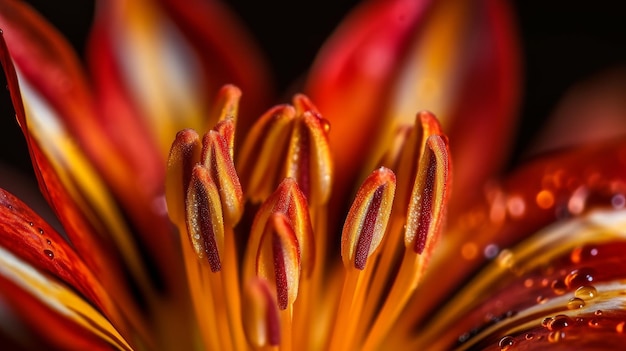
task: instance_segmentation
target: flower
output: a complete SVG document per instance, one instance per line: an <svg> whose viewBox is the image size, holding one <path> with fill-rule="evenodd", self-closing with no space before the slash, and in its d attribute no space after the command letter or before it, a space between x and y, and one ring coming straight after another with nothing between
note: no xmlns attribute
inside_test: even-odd
<svg viewBox="0 0 626 351"><path fill-rule="evenodd" d="M100 2L91 38L88 76L63 39L27 6L15 0L0 2L1 56L20 126L26 138L40 188L64 227L61 234L9 192L0 189L0 299L6 312L0 320L1 340L14 349L301 349L322 350L407 348L412 349L542 349L548 347L616 347L624 342L623 265L626 146L621 140L602 141L536 158L501 180L492 178L503 162L517 101L518 61L510 9L500 1L369 1L355 10L321 51L300 94L253 119L269 98L269 83L255 49L225 9L216 2L120 1Z"/></svg>

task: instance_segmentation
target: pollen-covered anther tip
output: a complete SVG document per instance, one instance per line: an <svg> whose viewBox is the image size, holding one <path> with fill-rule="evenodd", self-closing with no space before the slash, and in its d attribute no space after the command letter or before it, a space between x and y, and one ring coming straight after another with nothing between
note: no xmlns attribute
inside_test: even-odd
<svg viewBox="0 0 626 351"><path fill-rule="evenodd" d="M233 226L237 223L243 214L244 206L243 193L235 167L226 141L220 133L212 130L203 137L202 162L205 168L209 170L210 177L216 185L220 196L223 213L226 224Z"/></svg>
<svg viewBox="0 0 626 351"><path fill-rule="evenodd" d="M184 209L185 197L191 178L192 170L195 164L199 162L200 158L201 143L199 135L193 129L186 129L178 132L170 150L168 161L166 181L166 199L170 218L176 223L182 223L184 219Z"/></svg>
<svg viewBox="0 0 626 351"><path fill-rule="evenodd" d="M274 285L276 289L277 303L279 309L283 310L292 305L297 297L301 266L300 259L300 250L296 235L292 226L288 218L283 214L275 213L268 219L257 253L256 272L257 276L267 280Z"/></svg>
<svg viewBox="0 0 626 351"><path fill-rule="evenodd" d="M418 254L428 251L434 241L439 236L449 194L450 182L450 165L448 145L445 136L433 135L428 137L425 150L420 160L418 170L413 187L407 215L405 237L405 245L412 248Z"/></svg>
<svg viewBox="0 0 626 351"><path fill-rule="evenodd" d="M243 292L243 297L242 319L244 332L248 341L253 347L260 348L267 346L277 346L280 342L280 337L279 312L276 299L276 295L267 281L259 278L254 278L248 283Z"/></svg>
<svg viewBox="0 0 626 351"><path fill-rule="evenodd" d="M386 230L392 207L396 184L395 174L389 169L382 167L370 174L361 186L351 207L343 228L341 251L343 262L346 267L353 266L361 271L365 268L367 260L380 244Z"/></svg>
<svg viewBox="0 0 626 351"><path fill-rule="evenodd" d="M224 226L222 210L220 198L217 187L213 182L207 169L201 165L196 165L193 169L190 184L187 192L186 207L186 220L190 242L199 259L204 260L210 265L211 271L216 272L221 270L220 252L223 252L224 242Z"/></svg>

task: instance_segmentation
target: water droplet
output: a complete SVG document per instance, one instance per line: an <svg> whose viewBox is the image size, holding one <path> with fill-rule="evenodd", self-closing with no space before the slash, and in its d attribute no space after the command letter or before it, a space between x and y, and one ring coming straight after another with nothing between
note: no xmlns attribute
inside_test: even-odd
<svg viewBox="0 0 626 351"><path fill-rule="evenodd" d="M543 304L547 302L548 300L548 298L544 296L540 295L536 298L536 302L540 304Z"/></svg>
<svg viewBox="0 0 626 351"><path fill-rule="evenodd" d="M327 119L323 118L321 118L320 121L323 131L328 134L329 133L331 129L331 125L329 121Z"/></svg>
<svg viewBox="0 0 626 351"><path fill-rule="evenodd" d="M42 228L38 228L39 233L42 235L44 234L44 230Z"/></svg>
<svg viewBox="0 0 626 351"><path fill-rule="evenodd" d="M598 294L597 290L594 286L586 285L585 285L580 287L574 292L574 296L581 299L586 300L590 300L598 296Z"/></svg>
<svg viewBox="0 0 626 351"><path fill-rule="evenodd" d="M567 287L564 281L560 279L555 279L557 280L553 280L551 284L551 287L554 293L558 295L561 295L565 293L567 289Z"/></svg>
<svg viewBox="0 0 626 351"><path fill-rule="evenodd" d="M570 272L565 278L565 283L567 287L571 289L576 288L587 285L594 280L594 276L595 272L592 268L582 268L581 269L577 269Z"/></svg>
<svg viewBox="0 0 626 351"><path fill-rule="evenodd" d="M623 209L626 204L626 197L623 195L625 194L615 194L611 199L611 205L616 209Z"/></svg>
<svg viewBox="0 0 626 351"><path fill-rule="evenodd" d="M533 279L529 278L527 278L524 282L524 286L527 288L533 287L534 283Z"/></svg>
<svg viewBox="0 0 626 351"><path fill-rule="evenodd" d="M525 339L528 340L532 340L534 338L534 334L532 333L529 333L525 334Z"/></svg>
<svg viewBox="0 0 626 351"><path fill-rule="evenodd" d="M49 245L51 245L51 240L50 239L46 239L46 243Z"/></svg>
<svg viewBox="0 0 626 351"><path fill-rule="evenodd" d="M585 303L583 299L576 297L574 297L569 300L567 304L567 308L571 310L583 308L585 305Z"/></svg>
<svg viewBox="0 0 626 351"><path fill-rule="evenodd" d="M43 251L46 256L50 259L53 259L54 257L54 253L50 250L46 249Z"/></svg>
<svg viewBox="0 0 626 351"><path fill-rule="evenodd" d="M583 246L575 248L570 255L570 259L572 263L579 264L595 257L598 255L598 248L591 246Z"/></svg>
<svg viewBox="0 0 626 351"><path fill-rule="evenodd" d="M598 320L594 318L594 319L589 320L588 325L591 327L597 327L599 326L599 322Z"/></svg>
<svg viewBox="0 0 626 351"><path fill-rule="evenodd" d="M547 317L542 320L541 325L546 328L548 328L550 324L554 319L551 317Z"/></svg>
<svg viewBox="0 0 626 351"><path fill-rule="evenodd" d="M497 259L497 263L498 263L500 267L511 269L514 266L515 262L514 256L512 252L508 249L504 249L498 254Z"/></svg>
<svg viewBox="0 0 626 351"><path fill-rule="evenodd" d="M31 220L31 222L29 222L29 224L31 227L35 225L34 224Z"/></svg>
<svg viewBox="0 0 626 351"><path fill-rule="evenodd" d="M509 336L504 336L506 337L501 338L499 342L499 346L501 350L507 350L512 346L514 345L515 341L513 337Z"/></svg>
<svg viewBox="0 0 626 351"><path fill-rule="evenodd" d="M536 202L539 207L543 209L548 209L554 205L554 196L551 191L547 190L541 190L536 196Z"/></svg>
<svg viewBox="0 0 626 351"><path fill-rule="evenodd" d="M553 331L555 332L551 332L548 336L548 341L551 343L555 343L560 341L564 339L565 337L565 333L562 331Z"/></svg>
<svg viewBox="0 0 626 351"><path fill-rule="evenodd" d="M623 333L625 329L626 325L626 322L624 321L621 322L616 325L616 326L615 330L619 333Z"/></svg>
<svg viewBox="0 0 626 351"><path fill-rule="evenodd" d="M600 316L604 313L600 310L597 310L593 313L597 316Z"/></svg>
<svg viewBox="0 0 626 351"><path fill-rule="evenodd" d="M9 204L8 207L9 209L13 209L13 206Z"/></svg>
<svg viewBox="0 0 626 351"><path fill-rule="evenodd" d="M490 244L486 246L483 253L486 259L492 259L494 258L498 255L499 251L499 247L497 245L493 244Z"/></svg>
<svg viewBox="0 0 626 351"><path fill-rule="evenodd" d="M569 316L565 315L557 315L549 322L547 326L548 330L553 331L560 330L569 326L573 324L573 321Z"/></svg>

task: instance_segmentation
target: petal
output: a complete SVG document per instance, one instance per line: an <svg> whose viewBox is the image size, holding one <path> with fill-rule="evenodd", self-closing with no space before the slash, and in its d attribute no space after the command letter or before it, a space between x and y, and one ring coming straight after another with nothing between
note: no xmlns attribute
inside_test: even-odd
<svg viewBox="0 0 626 351"><path fill-rule="evenodd" d="M184 128L192 128L199 131L205 131L212 126L207 124L212 109L207 96L215 96L223 84L232 83L243 89L250 101L243 106L244 124L249 126L253 117L260 112L260 104L266 104L271 90L265 67L256 49L228 11L217 2L188 1L183 6L178 2L164 0L154 2L142 0L130 2L119 1L102 2L98 8L94 30L90 43L90 62L98 89L102 94L101 105L105 108L114 103L107 117L113 121L123 118L115 115L115 107L121 107L126 116L150 131L152 136L157 142L161 157L165 156L176 132ZM115 88L121 88L122 94L116 94Z"/></svg>
<svg viewBox="0 0 626 351"><path fill-rule="evenodd" d="M625 313L623 309L624 299L623 293L625 272L623 250L626 245L626 210L602 210L591 211L583 216L563 221L542 229L518 244L504 250L451 299L444 309L436 315L420 333L420 343L437 348L451 348L457 346L469 348L492 349L498 346L512 346L522 349L538 349L556 347L563 349L596 349L600 346L619 345L624 342ZM461 314L463 318L450 318ZM596 341L589 343L590 338Z"/></svg>
<svg viewBox="0 0 626 351"><path fill-rule="evenodd" d="M333 129L329 139L342 179L337 179L337 189L341 190L351 185L361 163L369 166L378 160L400 127L411 124L416 111L429 110L439 117L447 134L454 140L452 153L459 181L454 184L464 190L462 198L471 197L470 193L501 163L510 135L512 112L516 102L518 68L509 12L505 4L495 1L452 1L440 2L397 0L393 1L371 1L364 4L347 19L321 52L309 76L307 91L317 103L320 110L330 121ZM485 153L484 150L494 148L496 152ZM372 160L367 160L365 155L372 155Z"/></svg>
<svg viewBox="0 0 626 351"><path fill-rule="evenodd" d="M86 265L82 259L56 231L23 203L6 191L0 189L0 246L9 250L15 255L29 264L38 269L54 276L74 288L112 320L116 321L120 327L125 323L111 298L98 279Z"/></svg>
<svg viewBox="0 0 626 351"><path fill-rule="evenodd" d="M511 175L507 180L492 186L482 201L451 223L438 248L421 286L407 309L413 313L402 322L423 324L433 312L420 306L440 306L444 299L457 288L459 284L473 276L483 265L497 257L500 251L518 243L529 235L553 223L584 215L595 208L623 208L626 191L626 144L618 141L576 149L535 160ZM448 269L453 261L455 269ZM436 273L446 271L445 276Z"/></svg>
<svg viewBox="0 0 626 351"><path fill-rule="evenodd" d="M31 266L4 248L0 246L0 299L7 302L7 306L36 337L45 340L46 347L55 347L59 349L132 350L131 346L126 342L108 320L103 316L79 295L59 282Z"/></svg>
<svg viewBox="0 0 626 351"><path fill-rule="evenodd" d="M91 269L102 278L103 283L129 311L136 311L138 306L146 308L145 299L148 294L156 298L157 294L183 294L184 284L180 284L182 266L171 233L172 228L166 214L162 193L164 166L142 168L146 163L130 166L123 153L117 149L96 117L93 100L77 59L65 41L46 23L28 7L18 2L8 1L0 5L0 20L7 43L2 42L2 61L20 125L26 137L42 192L65 227L67 234ZM127 285L119 285L119 277L124 277L138 294L131 296ZM182 314L185 309L177 307L175 313ZM151 307L166 308L161 302ZM40 61L48 65L42 71Z"/></svg>
<svg viewBox="0 0 626 351"><path fill-rule="evenodd" d="M257 117L266 109L274 94L268 66L263 57L260 50L233 14L221 2L213 1L194 0L183 3L176 0L160 0L159 3L189 41L199 57L204 71L207 87L209 94L215 94L222 85L227 83L237 85L244 93L245 104L241 108L240 114L242 118L237 121L237 126L243 133L247 132Z"/></svg>

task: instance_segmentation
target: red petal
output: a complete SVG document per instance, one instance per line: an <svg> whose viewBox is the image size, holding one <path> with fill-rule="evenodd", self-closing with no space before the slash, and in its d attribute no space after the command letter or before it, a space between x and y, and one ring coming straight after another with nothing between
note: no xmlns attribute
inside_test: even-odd
<svg viewBox="0 0 626 351"><path fill-rule="evenodd" d="M414 320L424 318L428 312L419 306L437 306L448 293L454 290L458 282L462 282L486 262L494 258L502 248L510 247L540 229L554 222L583 214L594 208L619 208L623 205L626 192L626 145L620 141L573 150L536 160L513 174L505 181L488 191L484 200L451 223L435 256L423 283L416 293L419 298L413 303ZM449 269L450 262L457 262L454 270ZM446 271L445 276L436 273Z"/></svg>
<svg viewBox="0 0 626 351"><path fill-rule="evenodd" d="M21 322L31 338L35 338L34 344L46 344L46 348L62 349L125 350L132 350L131 348L110 323L110 322L72 290L55 280L40 272L4 249L0 247L0 297L10 312L9 316L17 318ZM3 319L2 329L7 328L5 323L13 323Z"/></svg>

